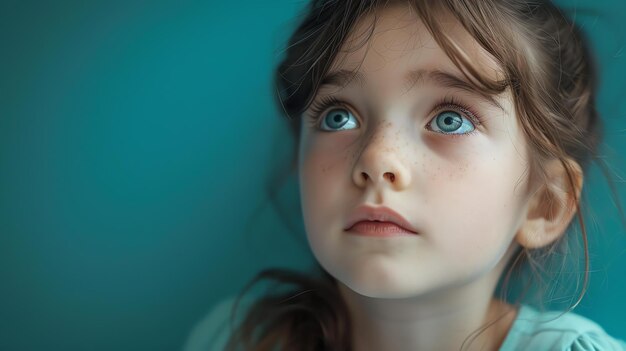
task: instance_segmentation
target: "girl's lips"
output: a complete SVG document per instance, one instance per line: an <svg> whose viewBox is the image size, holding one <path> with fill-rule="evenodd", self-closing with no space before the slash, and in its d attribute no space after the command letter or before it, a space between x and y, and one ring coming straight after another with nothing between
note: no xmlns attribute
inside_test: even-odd
<svg viewBox="0 0 626 351"><path fill-rule="evenodd" d="M390 231L390 229L380 229L383 228L380 223L384 223L391 224L399 228L403 231L408 233L417 234L418 232L405 218L391 208L384 206L374 207L363 204L365 205L358 206L348 219L346 226L344 228L345 232L351 229L359 222L366 222L370 223L369 231ZM398 231L398 228L393 230ZM373 223L378 223L380 224L371 224Z"/></svg>
<svg viewBox="0 0 626 351"><path fill-rule="evenodd" d="M349 228L348 227L347 232L360 235L369 236L389 237L394 236L413 236L417 234L406 229L401 227L396 224L391 222L371 221L359 221Z"/></svg>

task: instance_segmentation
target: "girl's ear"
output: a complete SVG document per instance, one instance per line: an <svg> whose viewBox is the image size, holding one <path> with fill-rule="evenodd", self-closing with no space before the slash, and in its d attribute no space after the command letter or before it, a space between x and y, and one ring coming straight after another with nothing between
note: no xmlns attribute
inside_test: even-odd
<svg viewBox="0 0 626 351"><path fill-rule="evenodd" d="M562 236L576 211L577 198L579 201L583 183L583 172L578 163L570 159L568 163L572 172L574 190L572 193L569 177L563 165L560 160L556 159L551 161L546 165L546 169L548 178L545 184L541 185L529 200L528 205L527 217L516 234L516 241L525 248L532 249L543 247L555 241Z"/></svg>

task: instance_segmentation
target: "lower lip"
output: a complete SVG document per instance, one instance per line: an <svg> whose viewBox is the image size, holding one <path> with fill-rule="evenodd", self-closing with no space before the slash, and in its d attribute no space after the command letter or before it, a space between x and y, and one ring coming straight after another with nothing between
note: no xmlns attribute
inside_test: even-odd
<svg viewBox="0 0 626 351"><path fill-rule="evenodd" d="M393 223L389 222L361 221L352 226L347 232L353 234L366 236L383 237L410 236L414 236L418 234L407 230Z"/></svg>

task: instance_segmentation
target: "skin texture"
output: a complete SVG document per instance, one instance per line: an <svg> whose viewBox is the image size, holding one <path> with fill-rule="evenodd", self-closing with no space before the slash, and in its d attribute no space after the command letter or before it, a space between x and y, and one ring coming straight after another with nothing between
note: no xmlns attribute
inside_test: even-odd
<svg viewBox="0 0 626 351"><path fill-rule="evenodd" d="M517 120L509 91L495 97L501 108L478 95L425 78L410 86L403 78L411 70L439 70L463 78L462 73L439 47L416 15L407 6L395 5L380 11L375 33L365 45L358 47L371 24L371 18L363 18L352 33L330 71L358 69L366 79L363 85L354 80L345 86L324 85L320 89L315 101L325 96L333 96L344 102L314 117L309 109L303 116L298 155L298 166L303 214L308 241L315 257L324 268L338 280L340 291L348 305L353 323L354 350L458 350L471 333L501 316L505 316L472 343L471 349L496 350L505 337L517 312L510 305L492 298L498 280L507 262L519 244L541 246L559 237L573 213L567 212L541 240L538 228L546 228L541 208L531 210L531 205L541 202L529 191L527 142ZM361 204L390 207L407 219L419 232L416 236L379 238L350 235L344 231L348 217ZM484 72L494 77L502 74L498 66L456 22L444 18L447 28ZM329 111L337 108L350 116L353 126L344 130L324 131L332 123L320 124ZM465 126L443 134L436 117L445 111L452 111L464 119ZM481 124L475 123L463 108L453 105L437 106L445 96L461 103L481 119ZM475 133L461 135L473 129Z"/></svg>

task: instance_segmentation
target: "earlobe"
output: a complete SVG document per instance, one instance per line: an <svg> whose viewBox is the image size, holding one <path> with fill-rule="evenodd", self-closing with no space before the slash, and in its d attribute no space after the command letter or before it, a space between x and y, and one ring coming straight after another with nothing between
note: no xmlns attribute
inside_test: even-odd
<svg viewBox="0 0 626 351"><path fill-rule="evenodd" d="M516 236L517 242L525 248L534 249L546 246L554 242L563 235L576 212L582 189L583 175L581 167L571 159L567 161L571 174L572 179L559 159L555 159L546 166L546 170L548 178L531 197L528 203L528 209L526 218L520 227Z"/></svg>

